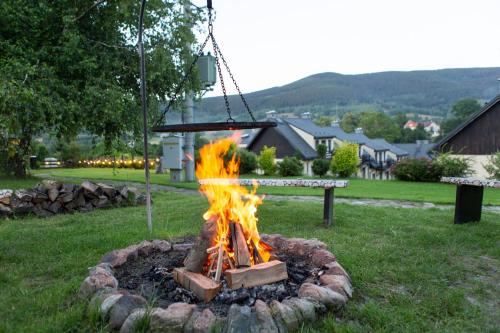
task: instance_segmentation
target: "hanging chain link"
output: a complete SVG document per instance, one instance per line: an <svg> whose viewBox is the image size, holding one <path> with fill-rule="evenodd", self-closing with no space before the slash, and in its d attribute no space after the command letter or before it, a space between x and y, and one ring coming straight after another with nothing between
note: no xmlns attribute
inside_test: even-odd
<svg viewBox="0 0 500 333"><path fill-rule="evenodd" d="M219 58L218 54L218 50L216 46L217 45L213 36L212 32L208 33L210 34L214 51L214 55L216 62L218 74L219 77L225 103L226 111L229 117L228 116L227 122L231 122L230 121L234 122L235 120L232 118L231 111L230 107L223 77Z"/></svg>

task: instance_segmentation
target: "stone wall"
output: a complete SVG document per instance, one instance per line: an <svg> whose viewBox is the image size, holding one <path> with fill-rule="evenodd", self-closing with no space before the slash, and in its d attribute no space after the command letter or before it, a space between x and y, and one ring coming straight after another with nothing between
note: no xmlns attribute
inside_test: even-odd
<svg viewBox="0 0 500 333"><path fill-rule="evenodd" d="M5 189L0 191L0 217L19 216L33 214L39 217L49 217L56 214L77 212L75 211L86 212L99 208L104 208L136 205L145 203L145 195L141 194L136 188L125 186L114 187L108 184L85 181L80 185L64 183L51 180L44 180L35 187L30 189L12 190Z"/></svg>

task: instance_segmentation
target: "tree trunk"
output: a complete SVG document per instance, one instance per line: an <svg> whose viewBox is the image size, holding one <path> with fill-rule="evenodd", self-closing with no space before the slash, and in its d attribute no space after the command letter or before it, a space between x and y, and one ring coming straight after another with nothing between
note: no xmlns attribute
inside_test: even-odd
<svg viewBox="0 0 500 333"><path fill-rule="evenodd" d="M9 164L9 168L16 178L26 178L27 174L26 169L26 159L28 155L30 148L31 138L22 138L19 142L18 147L17 147L13 156L9 158L10 162Z"/></svg>

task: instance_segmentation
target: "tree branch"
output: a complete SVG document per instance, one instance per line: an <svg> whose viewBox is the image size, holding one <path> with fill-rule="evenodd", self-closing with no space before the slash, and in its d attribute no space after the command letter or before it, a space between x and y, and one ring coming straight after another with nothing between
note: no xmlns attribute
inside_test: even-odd
<svg viewBox="0 0 500 333"><path fill-rule="evenodd" d="M96 0L93 4L92 6L91 6L78 16L74 19L74 21L78 21L79 20L84 16L90 11L94 8L101 4L105 2L107 0Z"/></svg>

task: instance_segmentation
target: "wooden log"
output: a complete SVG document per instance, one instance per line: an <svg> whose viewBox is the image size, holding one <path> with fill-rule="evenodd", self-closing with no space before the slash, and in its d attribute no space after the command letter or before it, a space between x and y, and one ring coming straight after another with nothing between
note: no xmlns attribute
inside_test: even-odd
<svg viewBox="0 0 500 333"><path fill-rule="evenodd" d="M250 240L251 245L253 250L254 264L259 264L264 262L264 261L261 256L253 240Z"/></svg>
<svg viewBox="0 0 500 333"><path fill-rule="evenodd" d="M225 277L229 287L233 290L241 288L247 288L288 279L286 263L276 260L256 265L248 268L232 269L225 271Z"/></svg>
<svg viewBox="0 0 500 333"><path fill-rule="evenodd" d="M198 297L207 303L217 295L221 288L221 284L216 282L209 278L201 274L187 271L183 266L182 268L175 268L173 271L173 277L176 282L180 284L185 288L192 291Z"/></svg>
<svg viewBox="0 0 500 333"><path fill-rule="evenodd" d="M232 241L233 250L235 253L235 258L237 268L244 267L250 267L251 265L250 254L243 230L242 225L238 223L230 222L235 226L231 229L234 230L234 235L235 236L231 235L233 242Z"/></svg>
<svg viewBox="0 0 500 333"><path fill-rule="evenodd" d="M201 272L204 266L207 259L207 249L209 248L216 236L217 228L216 217L203 223L203 227L200 236L190 251L184 262L184 265L188 271L199 273Z"/></svg>
<svg viewBox="0 0 500 333"><path fill-rule="evenodd" d="M224 237L219 244L219 248L217 256L217 264L216 268L215 281L219 283L220 279L222 271L222 267L223 251L224 251L223 247Z"/></svg>

